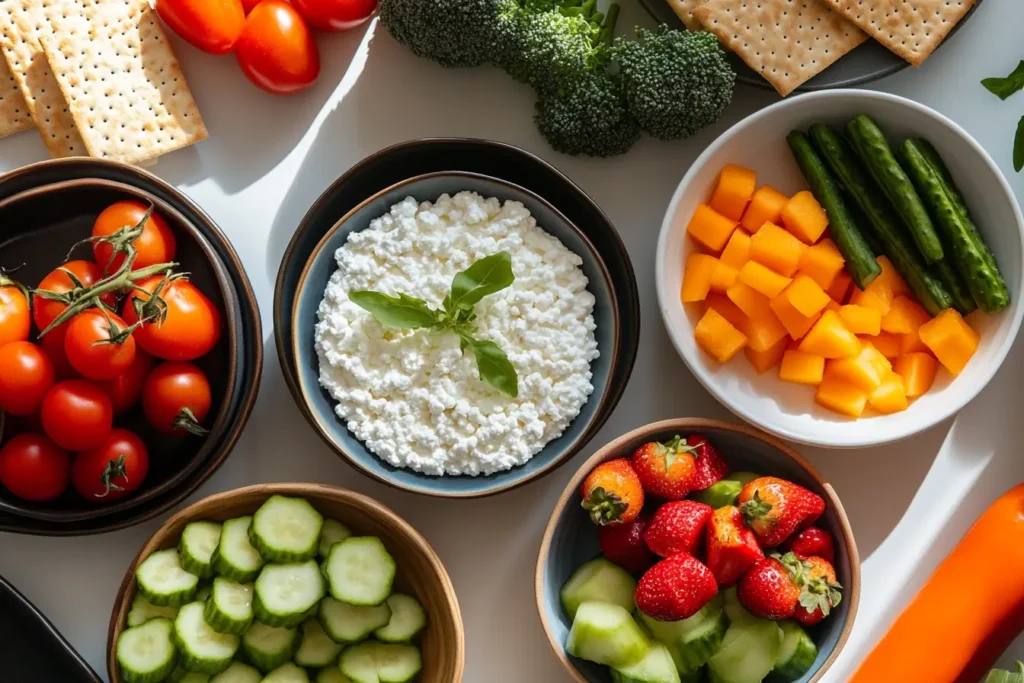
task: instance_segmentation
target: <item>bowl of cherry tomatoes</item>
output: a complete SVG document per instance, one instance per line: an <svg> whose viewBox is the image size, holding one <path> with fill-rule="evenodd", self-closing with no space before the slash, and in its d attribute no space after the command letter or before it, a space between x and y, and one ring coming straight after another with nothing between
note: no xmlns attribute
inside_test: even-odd
<svg viewBox="0 0 1024 683"><path fill-rule="evenodd" d="M0 528L33 533L86 533L106 531L142 521L171 507L197 488L227 457L248 417L258 388L262 357L258 315L251 287L229 243L215 226L183 196L143 171L103 161L97 168L109 177L76 177L59 181L60 162L45 162L0 179L0 275ZM81 175L82 163L67 167Z"/></svg>

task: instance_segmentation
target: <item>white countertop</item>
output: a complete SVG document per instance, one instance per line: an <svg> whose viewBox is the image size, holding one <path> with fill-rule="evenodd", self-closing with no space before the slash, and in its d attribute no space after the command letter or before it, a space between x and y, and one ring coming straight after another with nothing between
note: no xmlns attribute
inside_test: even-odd
<svg viewBox="0 0 1024 683"><path fill-rule="evenodd" d="M496 139L523 147L554 163L596 199L618 227L636 267L644 318L639 354L632 378L616 412L575 463L618 434L651 421L683 415L735 419L700 387L673 350L658 316L652 264L659 227L669 198L690 163L708 143L732 123L777 99L774 94L741 86L723 121L692 140L670 144L644 139L627 156L608 160L575 159L552 153L532 127L533 94L492 68L450 71L413 56L373 24L350 33L321 38L324 69L316 88L292 99L265 95L247 82L231 58L212 58L178 42L178 53L211 133L209 141L161 160L153 171L193 197L231 237L252 281L263 316L266 362L259 400L244 435L227 463L190 500L255 482L312 481L346 486L376 497L408 519L433 544L450 572L462 607L467 635L466 683L558 683L570 680L548 647L536 615L533 580L537 549L555 500L576 467L573 463L514 492L482 500L446 501L396 491L360 475L331 452L302 418L285 386L274 348L271 309L277 265L293 230L309 206L336 177L365 156L392 143L424 136L468 136ZM852 639L825 683L843 682L880 632L980 512L1001 492L1024 479L1018 387L1024 386L1024 344L1018 343L993 383L956 418L906 442L858 452L802 449L834 484L850 516L864 563L863 596ZM1020 39L1024 4L1011 0L987 0L959 33L919 69L907 69L872 86L926 103L960 123L991 153L1020 197L1024 179L1011 171L1011 145L1017 121L1024 112L1024 94L1002 103L979 85L980 78L1008 74L1024 55ZM112 602L128 562L158 525L159 519L114 534L61 540L0 534L0 573L27 595L104 678L107 626ZM46 157L44 147L33 133L0 142L0 173ZM634 0L625 0L620 27L648 20Z"/></svg>

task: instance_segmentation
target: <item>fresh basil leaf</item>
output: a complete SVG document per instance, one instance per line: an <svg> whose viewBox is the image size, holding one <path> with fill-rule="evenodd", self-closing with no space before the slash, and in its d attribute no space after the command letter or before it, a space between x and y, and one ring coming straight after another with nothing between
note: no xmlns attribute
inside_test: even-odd
<svg viewBox="0 0 1024 683"><path fill-rule="evenodd" d="M438 323L439 317L437 313L429 308L426 302L420 299L401 294L395 297L372 291L364 290L349 293L349 300L371 313L378 322L388 327L404 329L413 329L430 327Z"/></svg>
<svg viewBox="0 0 1024 683"><path fill-rule="evenodd" d="M1024 60L1021 60L1017 67L1006 78L995 77L982 79L981 83L984 87L997 96L1002 100L1005 100L1012 95L1024 88Z"/></svg>
<svg viewBox="0 0 1024 683"><path fill-rule="evenodd" d="M1020 172L1024 167L1024 116L1019 120L1014 140L1013 153L1013 164L1016 172Z"/></svg>
<svg viewBox="0 0 1024 683"><path fill-rule="evenodd" d="M511 255L506 252L500 252L476 261L471 266L454 277L446 310L469 309L485 297L508 287L514 282L515 278L511 264Z"/></svg>
<svg viewBox="0 0 1024 683"><path fill-rule="evenodd" d="M473 350L476 360L480 379L507 396L514 398L518 397L518 377L514 367L503 350L497 345L490 341L473 339L466 339Z"/></svg>

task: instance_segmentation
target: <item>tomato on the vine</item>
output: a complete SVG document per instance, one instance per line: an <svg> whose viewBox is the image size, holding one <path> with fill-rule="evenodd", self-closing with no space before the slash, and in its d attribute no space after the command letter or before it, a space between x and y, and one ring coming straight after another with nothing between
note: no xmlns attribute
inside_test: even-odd
<svg viewBox="0 0 1024 683"><path fill-rule="evenodd" d="M8 343L0 348L0 409L15 416L29 416L39 411L40 407L55 381L55 371L52 363L46 354L36 345L26 341Z"/></svg>
<svg viewBox="0 0 1024 683"><path fill-rule="evenodd" d="M111 431L113 422L113 407L110 399L99 385L91 381L75 379L59 382L48 392L42 403L41 412L42 425L45 433L57 445L71 451L89 450L101 444Z"/></svg>
<svg viewBox="0 0 1024 683"><path fill-rule="evenodd" d="M157 0L156 5L157 13L177 34L196 47L205 52L218 55L230 53L234 48L241 34L245 20L245 15L239 0Z"/></svg>
<svg viewBox="0 0 1024 683"><path fill-rule="evenodd" d="M96 380L108 380L119 376L131 366L136 352L136 343L126 323L116 314L95 309L91 309L77 315L71 320L66 333L65 350L68 361L83 377Z"/></svg>
<svg viewBox="0 0 1024 683"><path fill-rule="evenodd" d="M241 37L237 44L236 57L242 70L253 83L265 91L275 94L293 94L310 87L319 76L321 64L319 51L310 29L296 10L286 0L262 0L249 14Z"/></svg>
<svg viewBox="0 0 1024 683"><path fill-rule="evenodd" d="M32 317L40 332L44 330L69 307L67 302L49 299L39 294L40 290L58 295L67 295L77 289L72 276L86 289L103 279L102 270L93 261L75 260L66 263L51 272L42 280L33 296ZM101 298L104 303L113 308L116 301L115 295L111 292Z"/></svg>
<svg viewBox="0 0 1024 683"><path fill-rule="evenodd" d="M134 228L141 223L149 207L141 202L130 200L115 202L103 211L94 222L92 233L93 240L92 245L94 257L97 265L109 274L117 272L125 262L126 253L115 253L113 243L102 238L109 238L125 228ZM176 241L172 230L161 216L153 212L143 225L140 235L130 242L137 252L132 265L132 270L173 261L176 253Z"/></svg>
<svg viewBox="0 0 1024 683"><path fill-rule="evenodd" d="M377 0L292 0L292 4L309 25L318 30L336 32L348 30L366 21L372 14L377 6Z"/></svg>
<svg viewBox="0 0 1024 683"><path fill-rule="evenodd" d="M39 338L38 344L53 364L55 375L57 380L69 379L79 377L78 373L68 360L65 348L65 343L69 324L63 324L52 330L46 335Z"/></svg>
<svg viewBox="0 0 1024 683"><path fill-rule="evenodd" d="M31 330L31 317L29 303L24 290L0 273L0 346L17 341L27 341Z"/></svg>
<svg viewBox="0 0 1024 683"><path fill-rule="evenodd" d="M210 352L220 338L221 324L220 314L216 307L201 291L185 279L169 279L162 276L154 276L138 282L125 301L122 317L130 326L139 321L139 313L136 309L137 305L141 308L143 317L157 316L150 322L146 322L133 333L138 345L151 354L162 359L184 361L196 359ZM152 301L155 292L156 297L164 302L163 307Z"/></svg>
<svg viewBox="0 0 1024 683"><path fill-rule="evenodd" d="M115 415L122 415L135 406L139 401L142 395L144 385L154 365L154 358L141 348L136 348L135 357L131 365L119 376L100 384L111 400Z"/></svg>
<svg viewBox="0 0 1024 683"><path fill-rule="evenodd" d="M204 372L193 364L185 362L165 362L156 368L146 381L142 399L143 409L148 422L156 429L166 434L177 435L193 434L202 436L207 431L201 426L209 412L212 401L210 384Z"/></svg>
<svg viewBox="0 0 1024 683"><path fill-rule="evenodd" d="M34 433L28 433L15 436L0 450L0 483L13 494L22 499L34 502L45 502L55 500L67 489L71 471L71 457L67 452L59 448L44 436Z"/></svg>
<svg viewBox="0 0 1024 683"><path fill-rule="evenodd" d="M149 466L148 451L143 441L134 433L125 429L113 429L97 447L76 454L71 474L74 487L83 498L93 503L106 503L122 498L138 489L146 478Z"/></svg>

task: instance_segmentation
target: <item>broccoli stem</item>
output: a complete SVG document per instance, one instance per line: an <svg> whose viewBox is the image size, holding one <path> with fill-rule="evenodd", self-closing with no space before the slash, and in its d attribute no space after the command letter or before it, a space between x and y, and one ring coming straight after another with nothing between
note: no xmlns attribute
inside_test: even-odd
<svg viewBox="0 0 1024 683"><path fill-rule="evenodd" d="M620 13L620 6L617 4L612 4L609 7L602 23L600 32L597 40L598 44L611 45L613 40L615 27Z"/></svg>
<svg viewBox="0 0 1024 683"><path fill-rule="evenodd" d="M566 16L580 16L584 18L589 18L596 10L597 0L585 0L582 5L573 7L566 8L563 12Z"/></svg>

